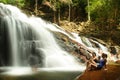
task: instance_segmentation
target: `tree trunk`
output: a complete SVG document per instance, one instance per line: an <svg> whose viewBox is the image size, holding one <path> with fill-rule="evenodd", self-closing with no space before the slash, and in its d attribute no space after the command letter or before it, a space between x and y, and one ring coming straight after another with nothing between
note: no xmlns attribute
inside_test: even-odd
<svg viewBox="0 0 120 80"><path fill-rule="evenodd" d="M36 17L38 15L37 10L37 1L39 0L35 0L35 12L34 10Z"/></svg>
<svg viewBox="0 0 120 80"><path fill-rule="evenodd" d="M60 22L60 9L58 9L58 25Z"/></svg>
<svg viewBox="0 0 120 80"><path fill-rule="evenodd" d="M56 11L53 11L54 14L53 19L54 19L53 22L56 23Z"/></svg>
<svg viewBox="0 0 120 80"><path fill-rule="evenodd" d="M69 13L68 20L70 23L71 11L71 5L69 3Z"/></svg>
<svg viewBox="0 0 120 80"><path fill-rule="evenodd" d="M89 0L87 0L88 3L88 21L92 20L90 18L90 7L89 3L90 4Z"/></svg>

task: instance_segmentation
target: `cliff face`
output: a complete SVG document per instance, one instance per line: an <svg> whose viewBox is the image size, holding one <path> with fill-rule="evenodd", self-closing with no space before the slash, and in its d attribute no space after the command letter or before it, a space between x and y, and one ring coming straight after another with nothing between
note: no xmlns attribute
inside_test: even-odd
<svg viewBox="0 0 120 80"><path fill-rule="evenodd" d="M118 45L119 47L120 43L120 40L119 42L120 36L119 37L120 33L119 25L117 29L110 30L102 29L97 28L100 26L96 26L93 22L88 23L90 22L75 22L61 21L60 26L66 30L72 32L78 33L79 35L83 35L84 36L97 38L102 40L111 46L115 46Z"/></svg>

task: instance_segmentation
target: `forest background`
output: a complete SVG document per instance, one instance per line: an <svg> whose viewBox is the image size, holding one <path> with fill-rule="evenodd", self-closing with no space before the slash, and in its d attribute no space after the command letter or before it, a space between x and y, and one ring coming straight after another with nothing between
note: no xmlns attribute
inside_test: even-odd
<svg viewBox="0 0 120 80"><path fill-rule="evenodd" d="M42 18L47 21L58 24L66 30L71 32L75 32L82 36L91 37L97 38L102 40L111 45L119 45L120 47L120 4L120 0L0 0L1 3L9 4L14 5L21 9L24 12L29 15L34 15Z"/></svg>

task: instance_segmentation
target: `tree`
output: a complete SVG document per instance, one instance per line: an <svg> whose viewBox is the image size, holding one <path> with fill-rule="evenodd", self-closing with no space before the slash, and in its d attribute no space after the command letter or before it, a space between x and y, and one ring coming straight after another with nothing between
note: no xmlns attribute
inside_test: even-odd
<svg viewBox="0 0 120 80"><path fill-rule="evenodd" d="M70 4L73 2L70 0L44 0L44 4L48 6L53 10L54 14L54 22L56 23L57 20L59 24L60 18L60 14L61 10L60 12L61 6L64 6L61 4L69 5L69 16L68 17L70 21ZM57 15L57 19L56 17Z"/></svg>
<svg viewBox="0 0 120 80"><path fill-rule="evenodd" d="M48 0L43 0L43 4L47 6L53 10L54 14L54 16L53 20L56 24L56 0L50 0L46 1Z"/></svg>
<svg viewBox="0 0 120 80"><path fill-rule="evenodd" d="M110 1L108 0L106 1L109 2L108 9L109 7L109 21L108 21L110 25L108 26L112 29L116 29L118 24L119 24L120 18L120 14L119 16L120 12L119 9L120 11L120 7L119 3L120 5L120 0L115 0L117 1L111 0Z"/></svg>
<svg viewBox="0 0 120 80"><path fill-rule="evenodd" d="M118 26L120 19L119 21L120 17L119 15L120 13L119 8L120 10L120 6L119 3L120 5L120 0L115 0L117 1L111 0L90 0L90 6L89 4L90 10L91 14L90 12L91 20L94 21L99 27L100 25L99 29L102 30L109 30L109 31L117 28L117 24Z"/></svg>
<svg viewBox="0 0 120 80"><path fill-rule="evenodd" d="M37 14L38 16L37 10L38 0L35 0L35 12L34 10L36 16Z"/></svg>
<svg viewBox="0 0 120 80"><path fill-rule="evenodd" d="M71 8L72 0L62 0L61 2L69 6L69 10L68 21L70 21L71 15Z"/></svg>
<svg viewBox="0 0 120 80"><path fill-rule="evenodd" d="M90 18L90 2L91 1L87 0L88 4L87 2L88 6L88 21L92 20Z"/></svg>

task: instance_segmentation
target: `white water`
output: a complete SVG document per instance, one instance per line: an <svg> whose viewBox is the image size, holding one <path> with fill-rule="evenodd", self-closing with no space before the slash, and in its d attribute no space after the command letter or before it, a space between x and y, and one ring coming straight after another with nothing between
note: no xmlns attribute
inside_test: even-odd
<svg viewBox="0 0 120 80"><path fill-rule="evenodd" d="M28 17L24 14L17 8L13 6L9 5L5 5L1 3L0 6L0 14L4 16L2 17L6 22L8 29L9 33L10 49L12 59L11 61L13 66L21 66L25 64L28 65L27 60L29 59L27 59L29 55L31 49L31 45L32 41L36 41L35 42L37 46L36 49L42 53L43 55L44 53L44 67L74 67L78 68L79 67L83 67L83 71L85 69L85 65L81 65L81 64L77 62L75 58L67 52L61 49L56 42L53 35L46 29L47 27L51 28L55 28L55 26L49 23L48 23L41 19L37 17ZM58 29L59 31L61 30L59 29Z"/></svg>
<svg viewBox="0 0 120 80"><path fill-rule="evenodd" d="M7 21L9 22L7 24L12 26L13 27L8 27L9 31L8 29L9 33L8 33L10 37L8 38L10 38L10 42L11 44L9 45L13 45L11 47L11 52L12 56L11 56L13 60L11 61L13 61L12 64L13 65L19 65L19 55L17 55L20 54L18 50L18 45L17 44L18 42L16 37L17 35L16 36L17 32L16 29L16 25L13 18L12 17L9 21L9 17ZM14 43L13 44L13 42L14 42ZM17 53L17 54L16 54L16 53Z"/></svg>
<svg viewBox="0 0 120 80"><path fill-rule="evenodd" d="M9 5L5 5L1 3L0 6L0 14L3 19L3 21L7 26L9 36L10 48L10 52L11 56L12 67L0 67L0 70L6 71L4 72L2 73L5 75L11 75L15 77L16 76L23 75L27 75L27 76L32 74L32 75L34 74L28 66L28 59L27 59L31 51L31 46L33 41L37 44L36 49L41 52L40 53L44 54L44 68L38 68L38 73L40 76L41 79L43 75L43 79L40 80L50 80L51 77L55 80L74 80L70 77L74 77L72 75L76 76L75 77L81 74L85 71L86 67L85 64L83 64L79 62L77 62L75 58L67 52L61 49L61 48L57 43L55 40L53 34L48 30L59 32L65 35L71 39L81 44L87 48L92 50L98 53L97 49L95 46L94 48L92 44L87 37L82 39L82 38L78 36L78 34L73 33L69 33L64 30L55 24L49 23L45 21L40 18L36 17L28 17L17 8L13 6ZM98 44L101 49L102 50L106 52L107 52L107 48L105 47L101 44L95 41L92 41L97 44ZM61 78L61 77L66 77L62 79ZM63 72L68 72L67 74ZM74 73L77 72L79 73ZM53 76L49 76L50 75L51 75ZM5 70L9 70L7 71ZM47 72L47 76L46 74ZM69 73L71 74L68 74ZM54 76L55 75L57 76ZM46 78L48 79L45 79Z"/></svg>
<svg viewBox="0 0 120 80"><path fill-rule="evenodd" d="M23 13L16 7L9 5L5 5L1 3L0 6L0 14L4 16L1 17L6 21L6 23L8 26L9 36L11 48L12 64L14 66L21 66L21 62L22 63L27 65L27 57L30 52L31 48L31 44L34 40L37 46L37 50L38 50L44 54L44 67L80 67L84 67L85 69L85 66L77 62L73 56L72 56L67 52L61 49L61 48L56 42L53 35L49 30L50 30L54 31L59 32L67 36L71 39L76 41L84 46L88 47L87 48L92 50L98 53L97 48L93 47L92 43L88 40L90 39L84 37L84 38L79 37L78 35L74 33L70 34L63 29L58 26L55 24L49 23L45 21L40 18L36 17L28 17ZM92 41L97 44L98 44L101 49L102 50L106 52L107 52L107 48L105 47L101 44L95 41Z"/></svg>
<svg viewBox="0 0 120 80"><path fill-rule="evenodd" d="M30 17L30 22L34 30L35 29L39 35L39 38L41 42L42 47L40 48L39 49L43 51L46 57L46 64L45 62L46 67L56 67L54 66L59 67L57 66L61 67L59 66L63 67L62 66L66 67L67 65L67 67L74 66L78 66L78 63L75 61L73 56L69 55L69 53L66 53L68 52L62 50L58 45L55 40L52 34L45 29L47 28L43 28L50 25L47 24L39 18L32 17L31 19ZM42 23L42 25L38 24L41 23ZM53 25L50 26L54 27Z"/></svg>

